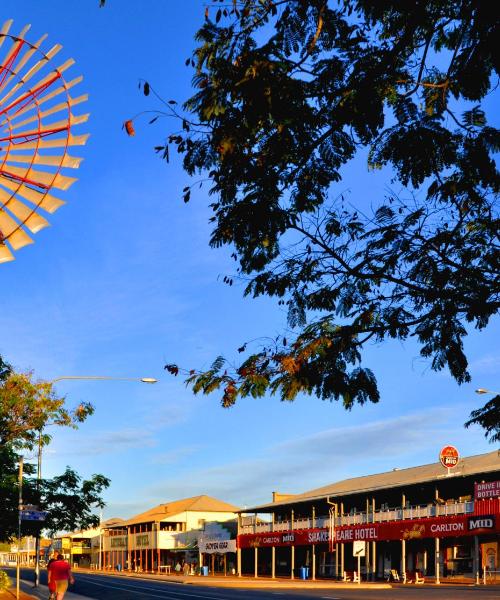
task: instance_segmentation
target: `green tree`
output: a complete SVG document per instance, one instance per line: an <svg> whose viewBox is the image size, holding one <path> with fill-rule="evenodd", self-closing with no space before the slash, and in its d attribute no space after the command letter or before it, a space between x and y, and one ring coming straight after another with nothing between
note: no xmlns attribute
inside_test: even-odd
<svg viewBox="0 0 500 600"><path fill-rule="evenodd" d="M33 373L17 373L9 371L0 384L0 444L12 444L24 448L32 448L38 443L40 434L50 425L75 427L93 413L93 406L89 403L81 403L73 410L68 410L65 405L65 398L57 395L52 382L34 380ZM51 437L45 433L42 437L43 442L47 444Z"/></svg>
<svg viewBox="0 0 500 600"><path fill-rule="evenodd" d="M99 524L99 516L94 512L98 508L103 508L105 504L102 499L102 492L110 485L110 480L102 475L93 475L89 480L84 480L68 466L62 475L42 481L40 506L48 511L48 516L43 528L52 534L58 531L69 531L85 529Z"/></svg>
<svg viewBox="0 0 500 600"><path fill-rule="evenodd" d="M81 403L71 411L65 405L65 398L58 396L51 382L36 381L31 373L14 373L8 364L0 360L0 541L8 540L17 535L18 505L18 466L20 454L31 453L40 442L44 446L50 442L51 437L46 430L49 426L59 426L76 427L94 412L90 403ZM36 481L34 466L26 461L23 482L23 500L25 504L35 504L48 511L47 521L43 524L23 522L23 535L35 535L42 528L51 533L61 530L71 530L96 525L100 519L92 512L104 505L101 494L109 485L109 480L102 475L94 475L86 481L68 466L62 475L53 478Z"/></svg>
<svg viewBox="0 0 500 600"><path fill-rule="evenodd" d="M0 541L6 541L17 535L18 505L18 468L19 457L10 444L0 444ZM28 464L26 466L27 473L33 474L34 470L32 465Z"/></svg>
<svg viewBox="0 0 500 600"><path fill-rule="evenodd" d="M102 493L110 484L109 478L96 474L85 480L68 466L62 475L38 482L34 476L35 468L28 462L25 466L26 475L23 479L23 500L25 504L34 504L47 511L47 518L45 522L22 521L22 535L35 535L43 530L50 534L60 531L70 531L96 526L99 522L99 516L94 512L99 508L103 508L105 504L102 498ZM9 444L0 448L0 541L7 541L17 536L18 520L18 466L19 456Z"/></svg>
<svg viewBox="0 0 500 600"><path fill-rule="evenodd" d="M376 377L362 360L367 343L413 338L433 370L448 369L459 384L470 380L463 340L470 328L483 329L500 308L498 194L500 178L492 155L500 149L500 134L487 120L485 101L496 89L500 62L498 36L499 8L496 3L473 0L337 0L244 0L212 4L196 37L198 45L186 64L195 68L195 93L180 109L174 99L165 103L165 113L180 117L183 131L172 133L157 151L168 160L172 148L181 154L187 174L208 176L213 209L211 246L231 246L239 278L246 280L245 295L274 297L288 308L288 324L294 333L276 338L264 347L239 349L245 355L233 366L220 356L206 372L191 371L186 379L196 393L221 390L223 406L231 406L240 397L278 393L283 400L293 400L298 393L314 394L325 400L341 400L347 409L358 403L380 400ZM392 190L382 197L349 198L342 192L345 166L354 158L368 170L389 169ZM184 188L184 200L189 201L193 185ZM180 368L171 363L165 367L175 375ZM156 92L144 81L143 93Z"/></svg>
<svg viewBox="0 0 500 600"><path fill-rule="evenodd" d="M0 382L4 381L9 374L11 373L12 369L11 365L10 365L4 361L4 360L1 355L0 358Z"/></svg>
<svg viewBox="0 0 500 600"><path fill-rule="evenodd" d="M482 407L471 412L470 419L465 424L466 428L472 425L480 425L485 431L486 437L489 437L491 443L500 442L500 395L496 395Z"/></svg>

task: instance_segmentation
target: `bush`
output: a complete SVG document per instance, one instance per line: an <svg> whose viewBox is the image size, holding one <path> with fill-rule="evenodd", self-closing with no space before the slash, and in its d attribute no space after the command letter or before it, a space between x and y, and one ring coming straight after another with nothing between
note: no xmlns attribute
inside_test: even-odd
<svg viewBox="0 0 500 600"><path fill-rule="evenodd" d="M0 592L6 590L10 587L10 580L5 571L0 570Z"/></svg>

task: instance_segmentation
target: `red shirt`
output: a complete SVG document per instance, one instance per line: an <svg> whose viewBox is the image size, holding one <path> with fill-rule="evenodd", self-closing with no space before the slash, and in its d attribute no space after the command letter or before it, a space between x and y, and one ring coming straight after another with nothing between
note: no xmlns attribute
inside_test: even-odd
<svg viewBox="0 0 500 600"><path fill-rule="evenodd" d="M49 565L49 578L54 581L65 580L69 580L70 570L70 566L68 562L64 560L56 560Z"/></svg>

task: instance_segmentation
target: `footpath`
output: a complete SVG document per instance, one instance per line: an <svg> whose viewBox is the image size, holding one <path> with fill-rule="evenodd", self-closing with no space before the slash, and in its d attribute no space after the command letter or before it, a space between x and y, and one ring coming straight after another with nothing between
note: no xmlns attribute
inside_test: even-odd
<svg viewBox="0 0 500 600"><path fill-rule="evenodd" d="M33 582L31 581L22 579L20 583L21 590L32 598L36 598L42 600L47 600L50 594L47 586L42 584L41 584L36 588L33 587ZM65 600L90 600L88 597L72 593L68 591L65 595Z"/></svg>

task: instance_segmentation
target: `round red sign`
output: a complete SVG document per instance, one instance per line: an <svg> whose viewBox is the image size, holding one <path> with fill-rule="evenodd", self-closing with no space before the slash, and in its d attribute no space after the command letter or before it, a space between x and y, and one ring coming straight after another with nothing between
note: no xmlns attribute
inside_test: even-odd
<svg viewBox="0 0 500 600"><path fill-rule="evenodd" d="M439 459L444 468L452 468L458 465L459 459L459 453L457 449L453 446L448 445L442 448L439 455Z"/></svg>

